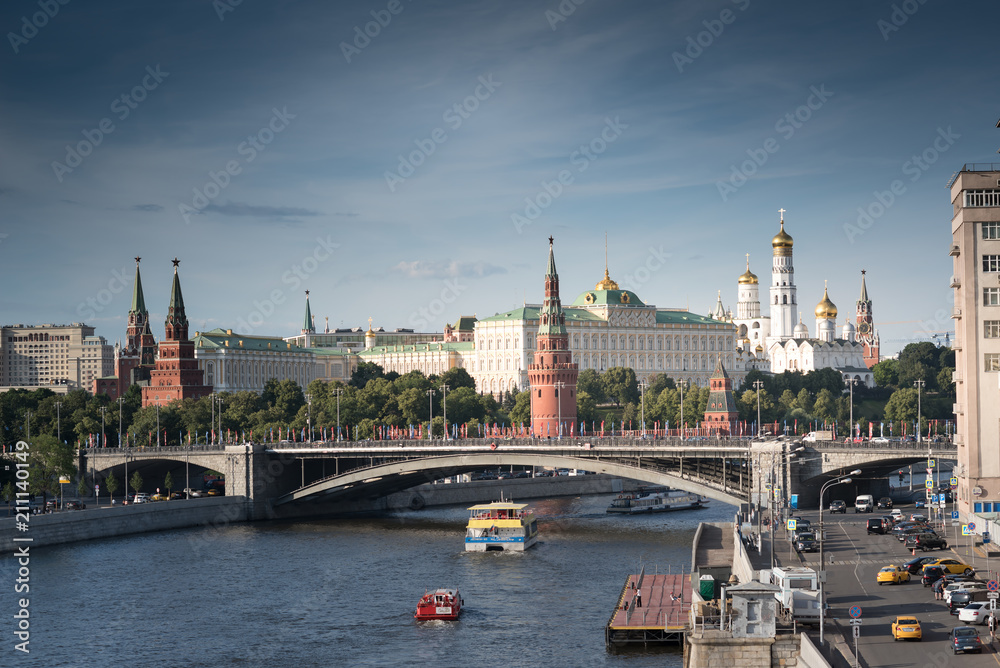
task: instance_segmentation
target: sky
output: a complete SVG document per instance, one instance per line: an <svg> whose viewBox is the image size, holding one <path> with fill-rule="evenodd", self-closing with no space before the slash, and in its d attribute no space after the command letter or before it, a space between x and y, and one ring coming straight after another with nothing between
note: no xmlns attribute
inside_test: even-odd
<svg viewBox="0 0 1000 668"><path fill-rule="evenodd" d="M318 329L363 326L439 331L462 315L487 316L542 299L548 236L553 236L564 304L602 279L606 252L610 276L651 304L708 313L718 297L733 311L746 259L766 287L781 208L793 239L799 309L812 332L825 281L843 319L854 314L864 268L884 354L952 330L949 179L967 163L1000 162L1000 92L990 56L1000 5L976 1L959 12L941 0L815 2L566 0L374 0L370 2L175 0L169 3L53 0L7 0L0 10L0 258L4 280L0 309L2 324L87 323L111 341L124 337L137 255L152 322L163 322L169 296L173 257L177 257L191 331L222 327L248 334L290 336L300 332L307 289Z"/></svg>

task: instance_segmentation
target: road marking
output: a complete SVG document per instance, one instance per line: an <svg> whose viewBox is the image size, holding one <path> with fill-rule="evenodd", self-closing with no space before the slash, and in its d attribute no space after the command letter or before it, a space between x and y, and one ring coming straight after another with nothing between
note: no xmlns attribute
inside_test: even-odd
<svg viewBox="0 0 1000 668"><path fill-rule="evenodd" d="M853 539L842 524L840 527L845 536L850 542L855 551L858 556L858 558L855 564L854 573L857 580L862 590L866 596L870 595L860 577L858 571L859 567L861 564L860 553Z"/></svg>

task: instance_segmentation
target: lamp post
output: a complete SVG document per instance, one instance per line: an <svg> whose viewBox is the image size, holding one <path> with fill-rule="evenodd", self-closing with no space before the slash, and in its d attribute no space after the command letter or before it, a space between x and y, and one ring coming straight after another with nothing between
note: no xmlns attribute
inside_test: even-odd
<svg viewBox="0 0 1000 668"><path fill-rule="evenodd" d="M156 404L156 411L157 433L157 448L160 444L160 433L159 410L159 404Z"/></svg>
<svg viewBox="0 0 1000 668"><path fill-rule="evenodd" d="M641 421L642 437L645 438L644 402L645 392L648 386L648 382L646 378L642 378L639 384L641 392Z"/></svg>
<svg viewBox="0 0 1000 668"><path fill-rule="evenodd" d="M123 448L122 427L122 420L123 404L124 398L119 396L118 400L119 406L119 448Z"/></svg>
<svg viewBox="0 0 1000 668"><path fill-rule="evenodd" d="M448 435L447 410L446 412L446 398L449 385L446 384L442 384L443 400L443 410L444 432L444 439L445 441L449 440Z"/></svg>
<svg viewBox="0 0 1000 668"><path fill-rule="evenodd" d="M683 441L684 435L684 390L687 383L687 379L682 380L678 386L680 393L680 436Z"/></svg>
<svg viewBox="0 0 1000 668"><path fill-rule="evenodd" d="M561 380L555 383L555 394L557 402L558 416L557 435L557 439L561 439L562 428L561 413L562 396L561 396L560 392L564 384Z"/></svg>
<svg viewBox="0 0 1000 668"><path fill-rule="evenodd" d="M57 410L57 440L61 441L61 429L60 408L63 402L54 402Z"/></svg>
<svg viewBox="0 0 1000 668"><path fill-rule="evenodd" d="M858 378L852 378L848 375L845 375L845 379L850 391L850 398L849 402L850 408L849 428L850 442L853 443L854 439L853 401L853 388L858 382Z"/></svg>
<svg viewBox="0 0 1000 668"><path fill-rule="evenodd" d="M760 396L760 392L764 384L762 380L757 380L752 384L755 389L755 391L757 402L757 436L760 437L761 431L761 417Z"/></svg>
<svg viewBox="0 0 1000 668"><path fill-rule="evenodd" d="M913 382L918 391L918 414L916 442L920 443L922 439L922 428L921 405L921 395L922 387L925 386L925 381L921 379Z"/></svg>
<svg viewBox="0 0 1000 668"><path fill-rule="evenodd" d="M305 394L305 398L307 402L307 431L309 438L309 442L312 442L313 438L312 428L311 421L311 401L312 397L310 393Z"/></svg>
<svg viewBox="0 0 1000 668"><path fill-rule="evenodd" d="M426 390L429 397L429 410L428 433L428 440L433 440L432 426L433 424L433 397L436 392L434 388Z"/></svg>
<svg viewBox="0 0 1000 668"><path fill-rule="evenodd" d="M336 394L337 400L337 441L339 442L341 439L340 411L340 398L343 388L337 387L332 391Z"/></svg>
<svg viewBox="0 0 1000 668"><path fill-rule="evenodd" d="M105 424L106 408L103 405L100 409L102 414L102 445L106 446Z"/></svg>
<svg viewBox="0 0 1000 668"><path fill-rule="evenodd" d="M845 477L828 481L821 488L819 500L820 510L820 623L820 646L824 646L825 604L824 586L825 574L825 546L824 523L824 495L827 488L834 485L850 483L853 480L849 477ZM862 470L856 469L847 474L850 476L859 475Z"/></svg>

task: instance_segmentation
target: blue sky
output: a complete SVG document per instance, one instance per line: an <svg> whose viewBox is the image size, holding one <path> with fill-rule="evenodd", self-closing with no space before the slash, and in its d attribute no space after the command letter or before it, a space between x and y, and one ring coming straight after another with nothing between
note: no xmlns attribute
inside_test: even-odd
<svg viewBox="0 0 1000 668"><path fill-rule="evenodd" d="M945 2L613 2L606 0L440 2L415 0L352 2L229 0L99 3L12 0L0 6L0 253L5 281L0 307L4 324L85 321L111 340L123 337L136 255L141 256L145 297L155 322L162 321L169 295L172 257L178 257L191 329L228 328L283 337L299 332L307 288L318 328L377 325L438 331L461 314L489 315L542 297L547 236L554 235L565 303L602 278L606 231L611 276L652 304L709 312L719 289L732 309L746 253L765 286L780 207L793 238L799 302L809 328L826 279L843 318L853 314L864 268L885 353L894 353L908 340L951 329L949 177L965 163L998 161L1000 106L989 54L1000 9L990 2L958 13Z"/></svg>

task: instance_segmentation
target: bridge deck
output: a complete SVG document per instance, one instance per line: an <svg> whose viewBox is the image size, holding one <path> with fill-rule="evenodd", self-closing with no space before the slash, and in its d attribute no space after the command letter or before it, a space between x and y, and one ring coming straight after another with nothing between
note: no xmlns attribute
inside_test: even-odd
<svg viewBox="0 0 1000 668"><path fill-rule="evenodd" d="M696 550L696 565L701 566L713 566L732 565L734 556L733 531L711 524L705 523L702 527L702 532Z"/></svg>
<svg viewBox="0 0 1000 668"><path fill-rule="evenodd" d="M683 641L683 634L689 629L689 612L692 600L690 573L644 574L640 584L638 575L629 575L615 612L609 621L606 633L609 643L635 642ZM637 591L641 591L641 607L637 607L636 598ZM633 590L633 582L637 588Z"/></svg>

